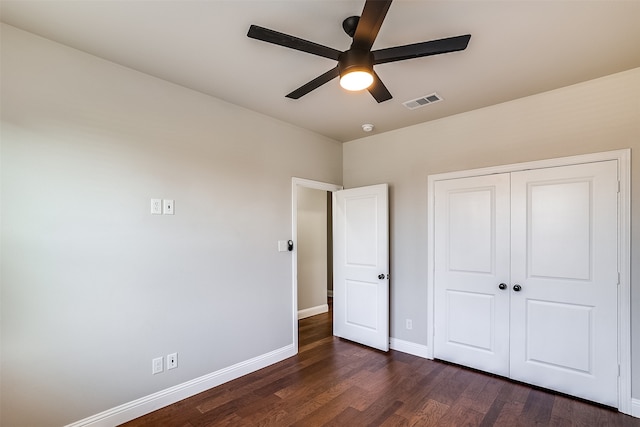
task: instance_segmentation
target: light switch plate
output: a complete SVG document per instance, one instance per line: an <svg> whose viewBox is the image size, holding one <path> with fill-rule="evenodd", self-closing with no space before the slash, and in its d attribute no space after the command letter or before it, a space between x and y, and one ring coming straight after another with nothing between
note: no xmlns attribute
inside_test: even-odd
<svg viewBox="0 0 640 427"><path fill-rule="evenodd" d="M166 215L173 215L174 213L174 200L163 200L163 214Z"/></svg>
<svg viewBox="0 0 640 427"><path fill-rule="evenodd" d="M169 370L174 369L178 367L178 357L177 353L173 353L166 356L166 362L167 370Z"/></svg>

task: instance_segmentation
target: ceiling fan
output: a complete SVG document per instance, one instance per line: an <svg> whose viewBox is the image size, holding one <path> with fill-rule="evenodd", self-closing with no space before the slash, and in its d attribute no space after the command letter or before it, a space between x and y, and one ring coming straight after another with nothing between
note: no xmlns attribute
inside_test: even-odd
<svg viewBox="0 0 640 427"><path fill-rule="evenodd" d="M471 34L370 51L392 1L393 0L366 0L361 16L352 16L345 19L342 25L344 30L353 40L350 48L344 52L290 35L255 25L250 26L247 37L283 46L338 61L337 66L286 95L287 98L298 99L340 75L340 85L348 90L368 90L378 103L386 101L393 97L373 69L374 65L464 50L468 45Z"/></svg>

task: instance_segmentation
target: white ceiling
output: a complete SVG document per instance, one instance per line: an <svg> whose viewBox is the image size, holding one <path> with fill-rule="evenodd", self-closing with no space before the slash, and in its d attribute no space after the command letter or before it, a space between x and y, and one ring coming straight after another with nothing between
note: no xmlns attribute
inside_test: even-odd
<svg viewBox="0 0 640 427"><path fill-rule="evenodd" d="M246 34L250 24L256 24L341 50L348 50L351 39L342 31L343 18L361 13L365 0L235 0L231 1L69 0L0 0L0 17L3 22L114 62L319 133L339 141L347 141L367 136L360 126L365 123L375 124L375 134L550 90L640 66L640 0L559 1L483 0L416 1L396 0L391 6L373 48L378 49L465 34L472 34L468 48L461 52L378 65L376 71L392 94L392 100L379 104L366 92L349 93L340 88L337 78L298 100L285 99L286 94L335 66L335 61L247 38ZM401 102L437 92L445 100L416 110L407 110Z"/></svg>

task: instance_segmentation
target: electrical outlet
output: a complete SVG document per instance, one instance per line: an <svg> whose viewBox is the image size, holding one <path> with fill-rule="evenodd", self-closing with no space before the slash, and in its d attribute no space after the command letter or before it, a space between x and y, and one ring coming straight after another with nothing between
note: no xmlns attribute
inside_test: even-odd
<svg viewBox="0 0 640 427"><path fill-rule="evenodd" d="M178 358L177 353L173 353L166 356L167 363L166 361L167 369L168 370L173 369L178 367Z"/></svg>
<svg viewBox="0 0 640 427"><path fill-rule="evenodd" d="M154 358L152 361L152 374L158 374L163 372L163 358L161 357L157 357L159 358Z"/></svg>
<svg viewBox="0 0 640 427"><path fill-rule="evenodd" d="M163 214L166 215L173 215L174 213L174 200L163 200Z"/></svg>
<svg viewBox="0 0 640 427"><path fill-rule="evenodd" d="M160 199L151 199L151 214L156 215L161 215L162 213L162 200Z"/></svg>
<svg viewBox="0 0 640 427"><path fill-rule="evenodd" d="M406 329L408 330L412 330L412 320L410 319L406 319Z"/></svg>

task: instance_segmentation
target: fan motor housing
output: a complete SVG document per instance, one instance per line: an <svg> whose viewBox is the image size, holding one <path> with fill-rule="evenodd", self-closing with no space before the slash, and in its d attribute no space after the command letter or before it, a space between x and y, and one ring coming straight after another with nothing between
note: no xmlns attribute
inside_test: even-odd
<svg viewBox="0 0 640 427"><path fill-rule="evenodd" d="M338 66L340 75L353 71L365 71L372 72L374 57L370 51L365 51L354 49L350 49L339 55Z"/></svg>

